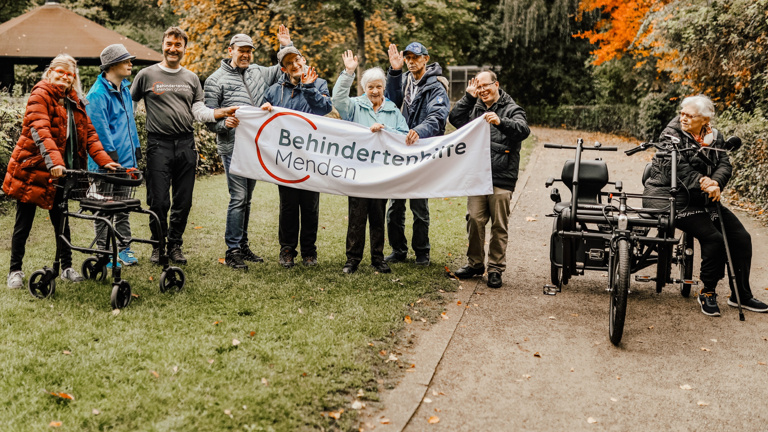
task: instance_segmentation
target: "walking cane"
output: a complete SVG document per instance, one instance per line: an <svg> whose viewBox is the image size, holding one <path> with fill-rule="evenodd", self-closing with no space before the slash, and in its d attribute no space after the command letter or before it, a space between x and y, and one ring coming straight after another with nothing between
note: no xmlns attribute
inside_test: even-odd
<svg viewBox="0 0 768 432"><path fill-rule="evenodd" d="M745 321L745 317L742 309L739 292L741 285L738 281L735 275L735 271L733 265L724 222L722 215L721 206L720 202L718 201L714 203L716 204L717 215L720 222L721 231L724 241L727 259L728 271L730 286L735 288L734 290L736 297L738 308L740 321Z"/></svg>

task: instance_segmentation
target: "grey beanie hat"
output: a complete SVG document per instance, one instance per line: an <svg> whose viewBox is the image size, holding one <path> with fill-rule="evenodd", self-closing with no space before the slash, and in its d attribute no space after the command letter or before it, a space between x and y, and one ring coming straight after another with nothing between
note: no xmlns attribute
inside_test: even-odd
<svg viewBox="0 0 768 432"><path fill-rule="evenodd" d="M100 56L101 64L100 68L103 71L116 64L128 59L134 59L135 57L128 52L124 45L120 44L113 44L108 46L101 52Z"/></svg>
<svg viewBox="0 0 768 432"><path fill-rule="evenodd" d="M283 67L282 61L286 55L291 54L295 54L301 56L302 56L301 52L296 48L292 46L286 46L288 47L283 47L277 54L278 64Z"/></svg>

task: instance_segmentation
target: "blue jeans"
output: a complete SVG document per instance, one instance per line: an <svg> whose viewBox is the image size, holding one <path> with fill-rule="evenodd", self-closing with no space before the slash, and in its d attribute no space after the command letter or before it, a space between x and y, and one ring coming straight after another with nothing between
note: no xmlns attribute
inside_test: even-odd
<svg viewBox="0 0 768 432"><path fill-rule="evenodd" d="M412 247L417 256L429 255L430 249L429 234L429 225L430 221L429 216L428 199L409 199L410 208L413 215L413 228ZM392 247L393 251L399 254L407 254L408 250L407 241L405 234L406 208L406 199L391 199L390 204L386 216L387 228L390 246Z"/></svg>
<svg viewBox="0 0 768 432"><path fill-rule="evenodd" d="M225 242L229 250L243 247L248 245L248 239L247 232L250 214L251 202L254 188L256 184L256 180L251 179L232 174L229 172L232 155L221 155L222 160L225 168L230 199L227 211L225 234Z"/></svg>

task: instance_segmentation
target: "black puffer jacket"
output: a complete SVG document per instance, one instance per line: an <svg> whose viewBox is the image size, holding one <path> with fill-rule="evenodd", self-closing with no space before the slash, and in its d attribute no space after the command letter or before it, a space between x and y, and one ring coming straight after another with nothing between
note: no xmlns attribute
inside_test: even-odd
<svg viewBox="0 0 768 432"><path fill-rule="evenodd" d="M680 142L677 146L678 150L695 149L694 151L683 151L678 154L678 162L677 173L679 190L676 196L676 205L679 216L703 211L708 202L707 195L702 192L699 185L700 178L706 176L718 182L722 191L732 176L732 168L729 157L725 151L713 151L708 148L724 148L724 140L722 134L714 128L715 139L709 147L703 147L695 141L692 135L682 131L679 117L675 117L662 132L658 142L672 145L672 137L678 138ZM671 183L671 159L654 157L649 178L645 182L644 195L668 196ZM659 200L644 200L643 207L656 208L665 207L667 204ZM707 164L704 157L714 162L714 167Z"/></svg>
<svg viewBox="0 0 768 432"><path fill-rule="evenodd" d="M519 169L521 143L529 136L530 131L524 110L503 90L499 90L500 97L489 109L483 101L466 93L463 98L456 103L450 113L449 120L452 125L459 128L488 112L495 112L500 118L500 125L491 125L491 159L493 186L514 191Z"/></svg>

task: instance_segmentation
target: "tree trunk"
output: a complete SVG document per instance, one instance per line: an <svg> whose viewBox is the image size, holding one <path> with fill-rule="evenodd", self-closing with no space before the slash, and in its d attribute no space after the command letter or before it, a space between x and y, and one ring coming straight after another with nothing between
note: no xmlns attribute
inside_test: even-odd
<svg viewBox="0 0 768 432"><path fill-rule="evenodd" d="M360 79L364 70L367 61L365 53L365 17L363 11L358 9L353 10L355 24L357 35L357 55L358 59L357 80L358 95L362 95L363 91Z"/></svg>

